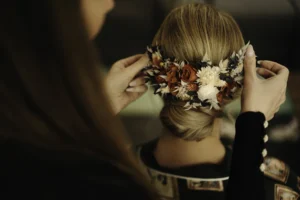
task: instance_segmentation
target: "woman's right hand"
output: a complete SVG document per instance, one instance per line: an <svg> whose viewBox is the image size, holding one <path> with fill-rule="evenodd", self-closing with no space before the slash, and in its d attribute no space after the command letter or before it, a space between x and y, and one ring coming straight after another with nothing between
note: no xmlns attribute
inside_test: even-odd
<svg viewBox="0 0 300 200"><path fill-rule="evenodd" d="M286 91L288 78L289 74L289 70L285 67L275 62L269 61L260 61L261 68L256 69L256 57L252 45L249 45L248 49L247 49L244 61L244 70L245 74L244 79L244 86L242 94L242 108L241 112L260 112L264 114L267 121L271 120L279 109L281 104L285 101L286 97ZM257 73L263 77L264 79L257 78Z"/></svg>
<svg viewBox="0 0 300 200"><path fill-rule="evenodd" d="M144 76L140 74L142 69L148 65L149 59L146 55L142 54L138 54L118 61L112 66L107 75L105 79L105 88L110 102L113 110L113 114L117 114L128 105L143 95L148 89L145 83Z"/></svg>

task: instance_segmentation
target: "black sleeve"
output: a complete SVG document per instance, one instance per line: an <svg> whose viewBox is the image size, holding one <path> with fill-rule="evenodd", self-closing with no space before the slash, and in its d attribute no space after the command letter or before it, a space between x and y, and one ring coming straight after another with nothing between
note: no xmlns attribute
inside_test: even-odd
<svg viewBox="0 0 300 200"><path fill-rule="evenodd" d="M235 140L233 146L233 152L231 164L231 168L230 177L227 189L226 196L226 200L265 200L264 177L263 173L260 170L260 166L263 162L262 152L264 148L264 143L263 138L265 134L264 124L265 120L265 116L259 112L247 112L242 114L237 118L236 123L236 133Z"/></svg>

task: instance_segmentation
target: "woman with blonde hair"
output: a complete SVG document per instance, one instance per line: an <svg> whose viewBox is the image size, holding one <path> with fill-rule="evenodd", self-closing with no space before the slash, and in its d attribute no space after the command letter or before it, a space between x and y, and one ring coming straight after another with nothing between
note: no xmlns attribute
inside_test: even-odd
<svg viewBox="0 0 300 200"><path fill-rule="evenodd" d="M228 14L208 5L196 3L184 5L173 10L165 19L153 40L152 46L147 49L151 61L149 67L145 70L146 76L153 87L156 94L160 94L164 100L164 106L161 111L160 118L165 129L161 137L143 145L139 150L141 160L145 164L151 180L161 196L167 199L189 199L193 198L206 199L224 199L230 173L232 150L221 142L220 138L221 124L224 106L240 96L243 83L243 68L246 51L249 44L245 45L242 34L235 20ZM286 192L297 198L300 188L297 188L296 175L291 172L285 163L281 163L276 173L271 170L274 158L265 158L265 163L260 165L260 170L264 172L266 176L265 187L267 191L267 199L277 199L283 195L282 191L289 187ZM254 132L260 132L261 127L253 127L250 122L236 127L246 126L242 129L248 129ZM253 146L265 148L263 140L256 142L250 137L249 141ZM262 163L267 153L266 149L261 149L259 154L263 157L258 157ZM247 180L247 170L243 174ZM259 114L256 119L263 119ZM245 195L251 192L251 187ZM264 136L265 143L268 136ZM258 102L262 105L266 102ZM249 151L253 151L252 147Z"/></svg>

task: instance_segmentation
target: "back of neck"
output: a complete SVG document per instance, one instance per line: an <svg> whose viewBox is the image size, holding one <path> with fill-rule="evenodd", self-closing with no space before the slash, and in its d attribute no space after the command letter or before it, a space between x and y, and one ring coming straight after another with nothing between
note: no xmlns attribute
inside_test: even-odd
<svg viewBox="0 0 300 200"><path fill-rule="evenodd" d="M154 155L159 165L163 167L174 168L193 165L202 164L217 164L222 162L225 156L225 148L220 140L219 135L219 129L220 123L217 127L213 129L214 131L211 135L206 137L199 141L186 141L171 134L165 134L159 139L155 150L154 151Z"/></svg>

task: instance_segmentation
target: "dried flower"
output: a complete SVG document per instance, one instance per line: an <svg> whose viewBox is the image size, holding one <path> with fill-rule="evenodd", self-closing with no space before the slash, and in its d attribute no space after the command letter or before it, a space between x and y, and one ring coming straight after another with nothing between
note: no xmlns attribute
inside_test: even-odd
<svg viewBox="0 0 300 200"><path fill-rule="evenodd" d="M190 65L184 65L184 67L182 69L182 73L181 80L183 80L185 82L192 82L196 81L198 77L197 77L196 73L197 75L197 70Z"/></svg>
<svg viewBox="0 0 300 200"><path fill-rule="evenodd" d="M153 53L152 56L152 61L153 65L160 67L161 67L162 60L162 56L160 52L158 51L157 51Z"/></svg>
<svg viewBox="0 0 300 200"><path fill-rule="evenodd" d="M177 96L178 93L177 88L177 84L168 84L169 88L170 88L170 92L173 96Z"/></svg>
<svg viewBox="0 0 300 200"><path fill-rule="evenodd" d="M186 85L188 86L186 87L188 91L198 91L198 87L199 89L198 84L194 83L190 83Z"/></svg>
<svg viewBox="0 0 300 200"><path fill-rule="evenodd" d="M196 81L204 85L212 85L218 87L223 87L226 83L226 82L220 79L220 71L221 71L219 67L209 67L211 66L204 68L200 68L202 69L198 71L197 76L200 78Z"/></svg>
<svg viewBox="0 0 300 200"><path fill-rule="evenodd" d="M193 108L196 109L198 107L202 106L201 103L194 103L196 102L190 103L189 101L185 104L184 108L187 108L184 110L189 110Z"/></svg>
<svg viewBox="0 0 300 200"><path fill-rule="evenodd" d="M178 93L177 94L176 96L180 99L184 101L191 99L191 95L190 97L187 93L188 91L186 87L187 85L181 81L182 84L180 86L174 87L177 88L173 91Z"/></svg>
<svg viewBox="0 0 300 200"><path fill-rule="evenodd" d="M201 86L197 93L198 94L198 98L202 101L207 100L211 100L215 102L217 102L217 95L219 92L219 90L217 88L210 84L210 85Z"/></svg>
<svg viewBox="0 0 300 200"><path fill-rule="evenodd" d="M224 60L225 61L221 60L219 63L220 73L226 74L227 72L228 74L228 69L227 68L229 61L228 59Z"/></svg>
<svg viewBox="0 0 300 200"><path fill-rule="evenodd" d="M231 57L225 59L220 61L218 66L213 66L207 54L205 54L201 61L198 61L194 64L187 64L187 61L181 61L174 58L164 58L160 50L161 46L148 47L147 52L150 59L150 66L148 66L144 69L145 77L153 86L156 90L155 93L159 93L166 98L173 98L172 96L176 97L181 101L188 101L184 107L187 109L196 108L200 106L206 107L210 105L210 109L220 109L220 105L226 97L232 97L238 87L242 85L243 81L243 61L245 57L245 53L249 43L236 52L233 52ZM166 94L173 94L171 95L164 95Z"/></svg>
<svg viewBox="0 0 300 200"><path fill-rule="evenodd" d="M174 65L173 65L169 66L169 67L166 74L167 74L167 79L166 79L168 83L177 83L179 81L178 74L178 67Z"/></svg>
<svg viewBox="0 0 300 200"><path fill-rule="evenodd" d="M240 74L243 70L243 63L238 63L238 66L233 70L231 72L230 76L233 77L234 77Z"/></svg>

